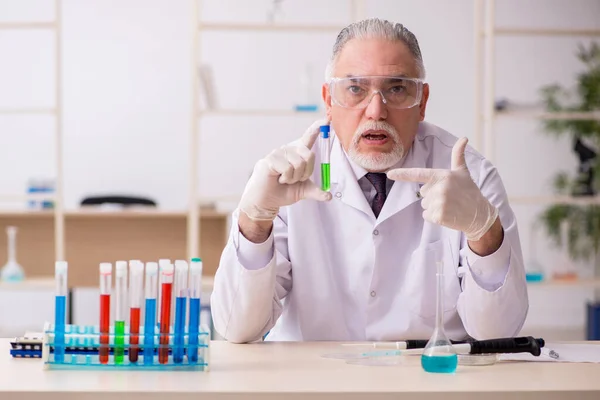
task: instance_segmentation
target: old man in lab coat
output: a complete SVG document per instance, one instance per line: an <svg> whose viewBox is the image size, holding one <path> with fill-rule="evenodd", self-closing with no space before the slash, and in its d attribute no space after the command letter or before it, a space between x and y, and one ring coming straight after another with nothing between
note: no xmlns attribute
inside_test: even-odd
<svg viewBox="0 0 600 400"><path fill-rule="evenodd" d="M313 340L374 341L429 338L434 330L436 309L436 262L443 263L444 279L443 318L447 335L452 339L504 337L518 335L528 312L528 298L522 254L516 221L497 168L468 145L466 140L425 121L429 88L417 39L404 25L374 18L351 24L338 34L322 91L328 117L315 123L296 141L276 149L257 162L233 217L231 232L216 274L211 302L215 329L227 340L238 343L262 340L309 341ZM322 146L318 138L320 125L331 124L331 190L323 192L319 186Z"/></svg>

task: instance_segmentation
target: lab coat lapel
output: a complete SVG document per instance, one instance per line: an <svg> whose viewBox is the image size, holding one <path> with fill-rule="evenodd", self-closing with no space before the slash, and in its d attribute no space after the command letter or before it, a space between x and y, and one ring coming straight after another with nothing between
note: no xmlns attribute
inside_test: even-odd
<svg viewBox="0 0 600 400"><path fill-rule="evenodd" d="M395 181L386 200L377 221L377 225L381 223L415 202L420 201L418 194L421 184L413 182ZM427 156L426 150L416 136L414 140L413 144L402 165L402 168L425 168Z"/></svg>
<svg viewBox="0 0 600 400"><path fill-rule="evenodd" d="M331 190L334 200L338 199L348 205L363 212L368 215L373 216L373 212L366 198L359 185L353 170L348 161L337 137L334 136L330 157L331 163Z"/></svg>

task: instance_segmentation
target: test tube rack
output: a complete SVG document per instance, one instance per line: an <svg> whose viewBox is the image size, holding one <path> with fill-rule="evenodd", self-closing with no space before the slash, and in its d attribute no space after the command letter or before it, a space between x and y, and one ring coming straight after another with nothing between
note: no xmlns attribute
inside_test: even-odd
<svg viewBox="0 0 600 400"><path fill-rule="evenodd" d="M183 336L183 357L176 363L172 354L180 350L174 343L174 330L172 326L169 332L169 344L160 344L161 334L157 326L151 334L153 337L152 354L150 361L146 360L144 343L146 336L142 326L137 334L140 344L130 345L130 338L129 327L126 326L124 335L119 337L119 343L114 342L116 337L113 325L108 334L108 344L101 345L101 334L98 326L86 325L65 325L64 341L60 340L63 354L60 361L55 356L56 352L54 324L46 323L44 327L41 358L45 369L92 369L142 370L197 371L209 372L209 361L210 333L206 326L200 326L198 334L198 344L190 345L187 329ZM159 363L158 351L168 351L168 357L165 363ZM108 361L104 363L100 362L100 352L103 345L108 355ZM134 347L138 352L137 362L130 361L129 352ZM115 354L115 350L122 356L122 360L118 361Z"/></svg>

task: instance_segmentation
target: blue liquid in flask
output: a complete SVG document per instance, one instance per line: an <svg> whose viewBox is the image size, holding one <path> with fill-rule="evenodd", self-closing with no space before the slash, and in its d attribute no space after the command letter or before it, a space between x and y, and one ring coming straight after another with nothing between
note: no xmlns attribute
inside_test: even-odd
<svg viewBox="0 0 600 400"><path fill-rule="evenodd" d="M451 373L455 372L458 364L458 358L456 354L450 354L446 355L422 355L421 360L421 364L424 370L428 372L435 373Z"/></svg>
<svg viewBox="0 0 600 400"><path fill-rule="evenodd" d="M434 373L455 373L458 363L458 357L453 347L444 330L443 307L444 289L444 273L442 261L436 261L436 271L436 322L434 331L423 352L421 359L422 368L427 372Z"/></svg>

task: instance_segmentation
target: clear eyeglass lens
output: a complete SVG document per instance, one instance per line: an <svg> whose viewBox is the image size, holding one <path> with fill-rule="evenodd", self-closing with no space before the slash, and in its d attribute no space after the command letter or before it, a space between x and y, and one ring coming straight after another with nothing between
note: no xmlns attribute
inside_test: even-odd
<svg viewBox="0 0 600 400"><path fill-rule="evenodd" d="M420 102L422 85L421 81L406 78L394 77L353 77L349 78L335 79L331 82L330 88L331 95L334 101L342 107L351 108L365 108L376 93L380 94L384 103L389 107L399 109L411 108Z"/></svg>

